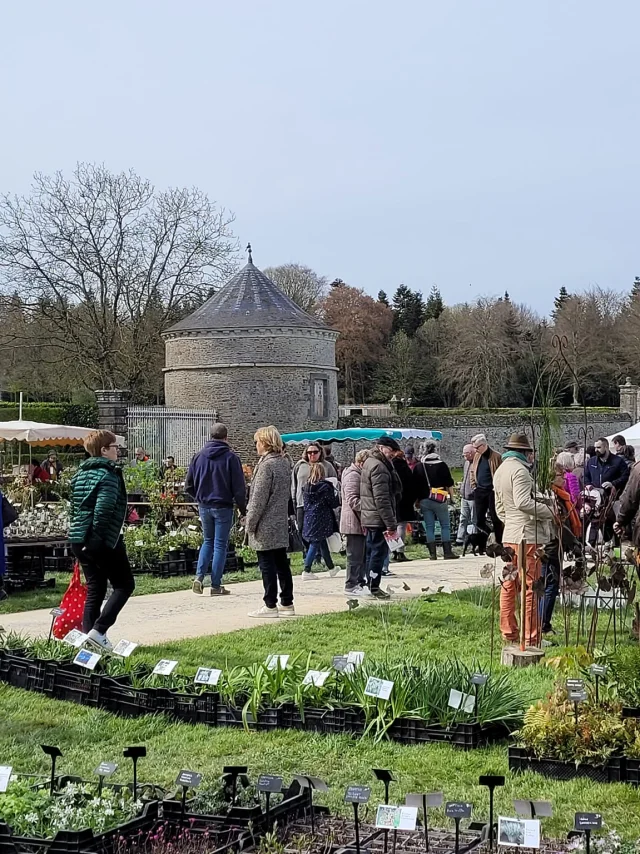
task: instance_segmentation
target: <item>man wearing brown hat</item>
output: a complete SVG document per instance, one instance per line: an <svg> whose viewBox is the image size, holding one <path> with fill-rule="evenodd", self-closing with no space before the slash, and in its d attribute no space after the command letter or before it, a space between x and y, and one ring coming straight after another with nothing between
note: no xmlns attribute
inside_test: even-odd
<svg viewBox="0 0 640 854"><path fill-rule="evenodd" d="M388 599L390 595L382 590L380 586L385 559L389 553L385 533L395 536L397 525L397 502L402 492L401 481L393 466L393 459L400 446L392 437L382 436L376 443L362 469L360 490L361 508L361 522L366 531L366 577L371 593L375 598Z"/></svg>
<svg viewBox="0 0 640 854"><path fill-rule="evenodd" d="M494 484L497 513L504 524L503 544L512 548L517 555L520 542L526 540L526 611L524 632L526 646L539 647L541 638L541 626L537 596L532 586L541 574L541 564L535 553L538 547L550 541L554 518L552 512L545 504L534 501L535 484L530 470L533 457L533 449L525 433L517 433L512 435L506 445L501 464L494 475ZM520 636L516 616L518 609L520 577L515 580L503 580L500 599L500 628L504 639L510 642L517 642ZM514 566L518 569L516 556Z"/></svg>

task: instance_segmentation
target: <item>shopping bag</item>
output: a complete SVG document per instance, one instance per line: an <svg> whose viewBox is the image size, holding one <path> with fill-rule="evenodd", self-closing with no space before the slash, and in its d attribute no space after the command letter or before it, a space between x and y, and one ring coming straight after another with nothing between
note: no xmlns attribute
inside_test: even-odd
<svg viewBox="0 0 640 854"><path fill-rule="evenodd" d="M342 538L339 533L335 532L327 539L327 544L329 548L330 553L335 554L339 554L342 549Z"/></svg>
<svg viewBox="0 0 640 854"><path fill-rule="evenodd" d="M291 518L289 520L289 540L288 553L298 553L304 551L302 539L298 530L295 520Z"/></svg>
<svg viewBox="0 0 640 854"><path fill-rule="evenodd" d="M79 562L76 560L70 583L62 599L60 606L65 612L56 618L53 625L53 634L55 638L62 639L73 629L81 630L84 609L87 593L86 585L82 581Z"/></svg>

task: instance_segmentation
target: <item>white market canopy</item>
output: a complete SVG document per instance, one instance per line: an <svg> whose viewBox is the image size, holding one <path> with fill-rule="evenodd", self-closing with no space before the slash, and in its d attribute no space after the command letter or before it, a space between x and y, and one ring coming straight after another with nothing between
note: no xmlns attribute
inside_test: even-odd
<svg viewBox="0 0 640 854"><path fill-rule="evenodd" d="M14 440L23 441L32 446L45 446L58 445L62 446L71 445L82 445L84 439L89 433L93 432L93 428L87 428L63 425L53 425L23 420L0 422L0 441L9 441ZM116 441L121 445L126 445L124 436L116 436Z"/></svg>

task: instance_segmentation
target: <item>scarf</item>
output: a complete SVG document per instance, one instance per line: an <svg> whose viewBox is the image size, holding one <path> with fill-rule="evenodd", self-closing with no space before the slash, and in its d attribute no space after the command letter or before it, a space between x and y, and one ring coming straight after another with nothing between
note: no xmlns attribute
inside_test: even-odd
<svg viewBox="0 0 640 854"><path fill-rule="evenodd" d="M528 460L526 456L523 452L512 450L510 450L502 454L502 460L504 461L508 459L516 459L522 462L529 468L531 468L531 464Z"/></svg>

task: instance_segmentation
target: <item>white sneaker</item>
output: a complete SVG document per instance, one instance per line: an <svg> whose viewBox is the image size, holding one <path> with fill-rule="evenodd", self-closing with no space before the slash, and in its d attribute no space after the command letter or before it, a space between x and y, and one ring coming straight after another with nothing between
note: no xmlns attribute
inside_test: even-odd
<svg viewBox="0 0 640 854"><path fill-rule="evenodd" d="M317 581L318 577L316 573L309 571L303 571L301 577L303 581Z"/></svg>
<svg viewBox="0 0 640 854"><path fill-rule="evenodd" d="M114 647L110 640L107 638L106 634L102 634L93 628L87 635L87 640L94 644L96 646L103 650L112 651Z"/></svg>
<svg viewBox="0 0 640 854"><path fill-rule="evenodd" d="M367 586L363 586L360 588L360 592L361 591L359 595L364 598L371 598L372 594L370 588Z"/></svg>
<svg viewBox="0 0 640 854"><path fill-rule="evenodd" d="M280 605L277 610L278 610L278 616L281 618L288 618L296 616L295 609L293 605L287 606Z"/></svg>
<svg viewBox="0 0 640 854"><path fill-rule="evenodd" d="M248 616L252 618L279 618L279 613L277 607L270 608L264 605L258 609L249 613Z"/></svg>

